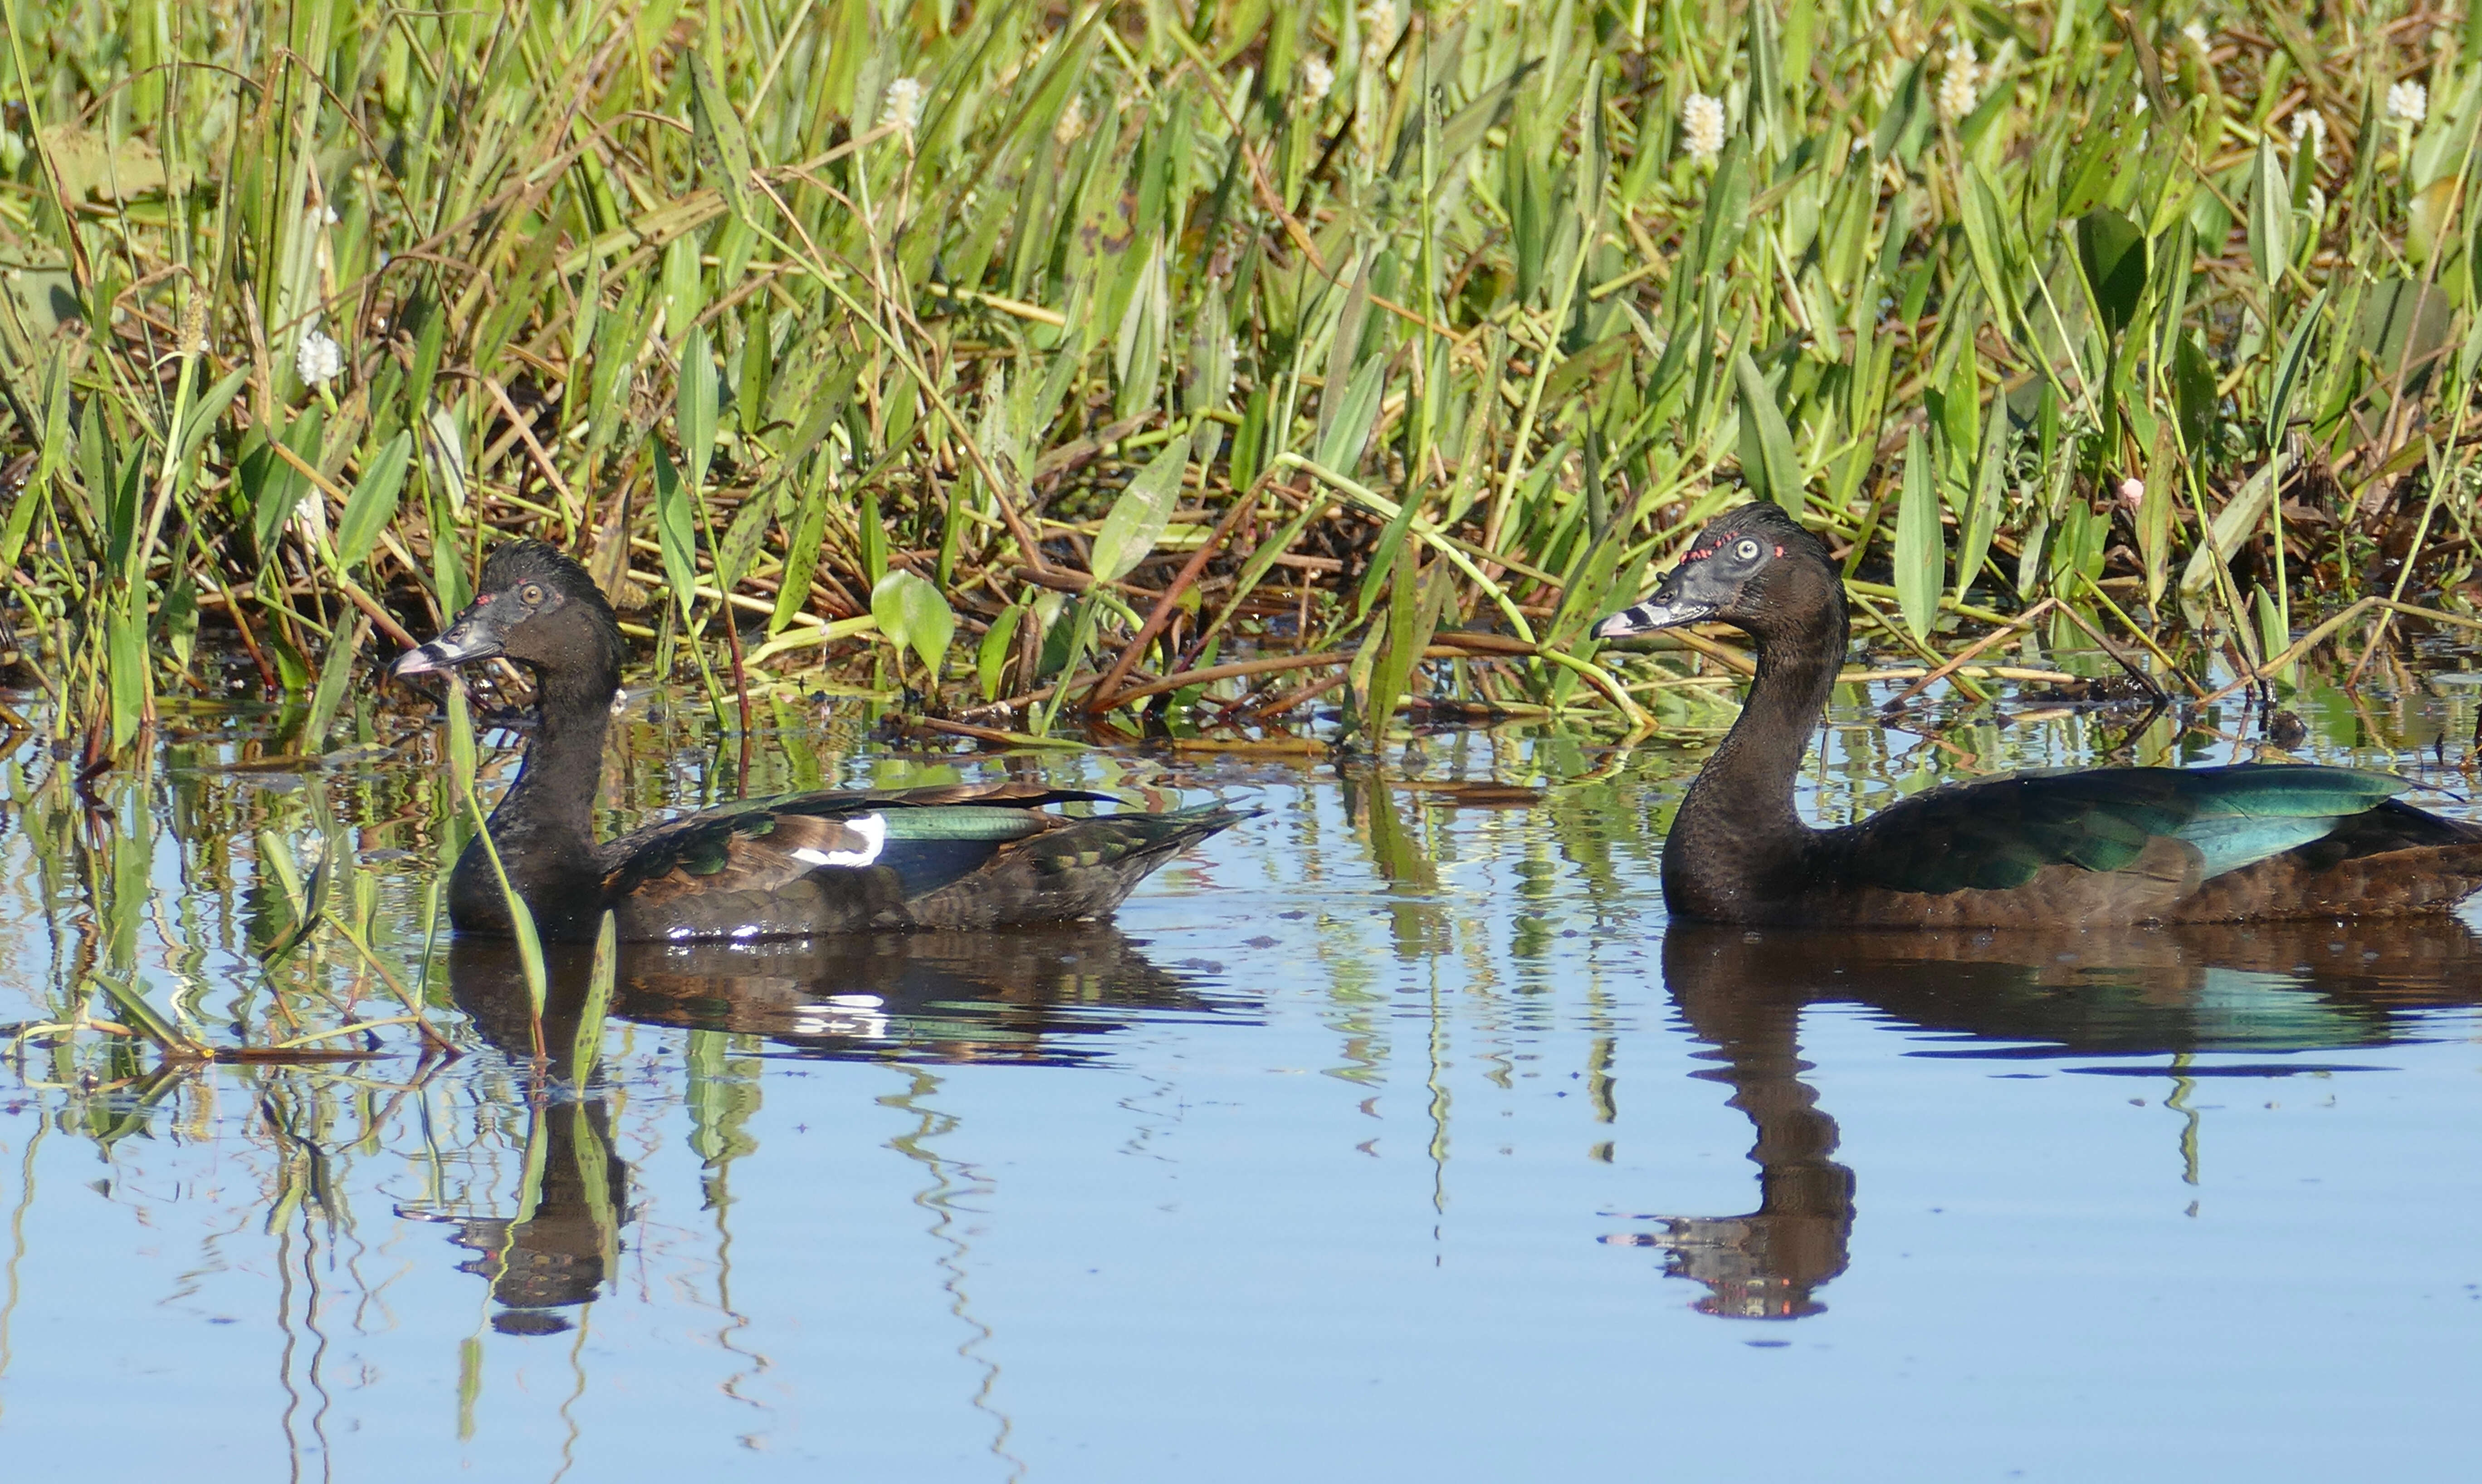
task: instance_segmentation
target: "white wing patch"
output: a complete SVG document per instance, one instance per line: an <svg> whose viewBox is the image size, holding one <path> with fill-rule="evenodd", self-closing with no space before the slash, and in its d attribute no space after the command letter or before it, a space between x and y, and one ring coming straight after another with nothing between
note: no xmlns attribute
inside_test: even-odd
<svg viewBox="0 0 2482 1484"><path fill-rule="evenodd" d="M789 852L794 859L817 866L861 867L873 864L884 851L887 826L884 815L875 813L842 821L847 828L861 835L864 843L861 849L849 851L823 851L803 847Z"/></svg>

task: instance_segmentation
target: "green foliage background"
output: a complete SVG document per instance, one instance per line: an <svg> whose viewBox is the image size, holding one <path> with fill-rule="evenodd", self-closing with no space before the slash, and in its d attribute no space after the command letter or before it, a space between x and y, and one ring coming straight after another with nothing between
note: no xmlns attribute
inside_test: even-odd
<svg viewBox="0 0 2482 1484"><path fill-rule="evenodd" d="M460 605L493 530L536 533L576 551L716 693L814 664L923 688L933 708L1014 699L1001 726L1308 680L1383 718L1410 688L1644 719L1584 633L1700 520L1748 489L1830 535L1883 642L1920 649L2045 596L2152 634L2176 667L2220 651L2245 668L2291 649L2301 608L2340 596L2461 602L2476 490L2464 430L2476 356L2473 179L2482 31L2467 13L2403 5L1876 4L1777 0L1415 4L526 3L486 8L9 1L0 158L0 382L14 418L0 578L24 653L96 757L128 744L164 696L202 685L201 626L235 624L267 683L308 698L314 744L347 699L347 664ZM1721 103L1720 141L1687 130L1693 96Z"/></svg>

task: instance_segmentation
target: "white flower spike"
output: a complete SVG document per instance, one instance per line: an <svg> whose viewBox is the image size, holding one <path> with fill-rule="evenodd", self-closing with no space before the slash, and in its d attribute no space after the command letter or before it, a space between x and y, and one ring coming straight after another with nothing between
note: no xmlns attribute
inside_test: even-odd
<svg viewBox="0 0 2482 1484"><path fill-rule="evenodd" d="M344 367L341 346L324 331L314 320L304 331L297 345L296 369L302 380L313 387L321 386L340 376Z"/></svg>
<svg viewBox="0 0 2482 1484"><path fill-rule="evenodd" d="M2324 155L2328 130L2323 116L2313 108L2303 108L2292 115L2290 120L2290 135L2296 149L2305 148L2313 159Z"/></svg>
<svg viewBox="0 0 2482 1484"><path fill-rule="evenodd" d="M885 93L880 123L884 127L892 126L908 138L911 137L921 118L926 93L923 83L910 77L899 77L888 83Z"/></svg>
<svg viewBox="0 0 2482 1484"><path fill-rule="evenodd" d="M1334 81L1333 67L1322 58L1312 56L1303 60L1301 70L1304 107L1313 110L1322 103L1332 91Z"/></svg>
<svg viewBox="0 0 2482 1484"><path fill-rule="evenodd" d="M1959 121L1971 114L1979 100L1980 69L1971 40L1963 40L1948 49L1937 94L1937 101L1941 114L1951 121Z"/></svg>
<svg viewBox="0 0 2482 1484"><path fill-rule="evenodd" d="M1726 119L1724 107L1720 98L1699 93L1691 93L1682 104L1682 139L1684 146L1694 161L1702 164L1713 161L1721 152L1726 140Z"/></svg>
<svg viewBox="0 0 2482 1484"><path fill-rule="evenodd" d="M2390 87L2386 102L2388 115L2412 126L2418 127L2427 116L2427 89L2421 82L2406 79Z"/></svg>

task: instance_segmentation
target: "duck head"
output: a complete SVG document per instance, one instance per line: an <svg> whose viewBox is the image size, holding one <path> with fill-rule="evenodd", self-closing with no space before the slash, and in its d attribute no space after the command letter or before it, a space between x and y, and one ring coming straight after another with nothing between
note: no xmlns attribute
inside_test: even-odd
<svg viewBox="0 0 2482 1484"><path fill-rule="evenodd" d="M395 678L438 672L498 656L528 667L546 682L558 679L617 687L623 644L613 610L583 566L544 543L523 539L499 547L485 564L476 597L437 638L403 654L390 670Z"/></svg>
<svg viewBox="0 0 2482 1484"><path fill-rule="evenodd" d="M1778 629L1809 627L1818 618L1842 618L1842 589L1826 545L1771 502L1738 506L1708 524L1650 597L1603 620L1593 630L1597 639L1614 639L1697 623L1726 622L1759 636Z"/></svg>

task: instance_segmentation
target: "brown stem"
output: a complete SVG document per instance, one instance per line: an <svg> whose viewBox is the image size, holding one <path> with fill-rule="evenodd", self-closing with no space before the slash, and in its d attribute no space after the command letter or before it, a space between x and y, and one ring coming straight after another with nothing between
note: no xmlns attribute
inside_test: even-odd
<svg viewBox="0 0 2482 1484"><path fill-rule="evenodd" d="M1207 538L1169 583L1138 631L1101 681L1090 693L1084 707L1090 713L1106 713L1115 708L1122 685L1142 651L1166 626L1182 594L1194 583L1241 520L1255 505L1260 489L1270 478L1264 472L1251 490L1228 507Z"/></svg>
<svg viewBox="0 0 2482 1484"><path fill-rule="evenodd" d="M1357 651L1337 650L1237 662L1184 673L1129 688L1119 695L1115 701L1124 702L1228 678L1351 663Z"/></svg>

